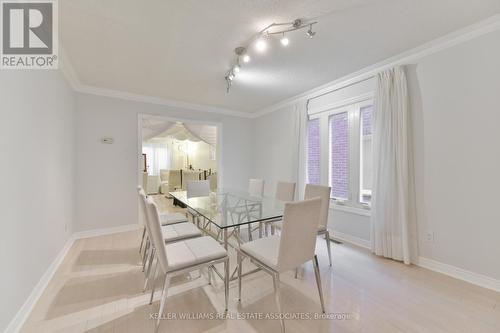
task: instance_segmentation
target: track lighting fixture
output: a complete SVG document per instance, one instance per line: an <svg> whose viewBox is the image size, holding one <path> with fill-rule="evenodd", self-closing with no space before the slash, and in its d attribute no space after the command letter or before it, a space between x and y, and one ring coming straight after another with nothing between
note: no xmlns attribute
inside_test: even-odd
<svg viewBox="0 0 500 333"><path fill-rule="evenodd" d="M290 41L286 34L300 29L309 28L305 34L311 39L317 33L312 30L313 25L317 23L316 21L312 22L310 21L306 22L300 19L297 19L291 22L277 23L272 23L257 33L251 38L246 46L237 47L234 51L236 55L236 60L231 67L231 69L226 73L225 78L227 86L227 91L228 93L236 76L241 70L240 60L244 63L250 62L251 58L248 52L249 47L253 46L258 53L263 53L267 48L271 37L277 35L281 35L280 42L282 46L289 46Z"/></svg>

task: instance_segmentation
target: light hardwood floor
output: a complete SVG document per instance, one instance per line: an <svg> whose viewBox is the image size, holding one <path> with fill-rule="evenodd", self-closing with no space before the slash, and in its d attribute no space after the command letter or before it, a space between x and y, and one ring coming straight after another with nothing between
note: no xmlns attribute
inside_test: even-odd
<svg viewBox="0 0 500 333"><path fill-rule="evenodd" d="M485 332L500 333L500 294L424 269L373 256L366 250L345 244L332 244L334 266L329 268L324 242L318 240L318 251L327 313L349 314L349 319L315 320L286 320L286 332ZM145 275L141 271L138 249L141 230L77 240L25 323L22 332L153 332L154 321L149 316L159 310L159 290L153 304L148 306L149 294L141 293ZM163 320L161 332L279 332L280 325L278 320L259 320L255 316L276 313L271 277L262 272L243 278L242 303L237 303L237 285L235 280L230 287L230 316L247 316L246 319ZM217 277L213 285L207 285L206 273L201 277L195 272L188 276L174 279L165 311L171 315L209 313L222 313L224 301L223 285ZM293 314L320 312L320 306L311 263L302 268L299 279L294 278L292 272L282 275L282 299L284 311ZM160 209L171 209L169 201L159 198Z"/></svg>

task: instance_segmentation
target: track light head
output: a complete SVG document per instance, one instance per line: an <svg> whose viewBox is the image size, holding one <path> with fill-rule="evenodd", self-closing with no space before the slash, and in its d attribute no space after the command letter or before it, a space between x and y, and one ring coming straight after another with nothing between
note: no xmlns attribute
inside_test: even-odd
<svg viewBox="0 0 500 333"><path fill-rule="evenodd" d="M280 43L284 46L288 46L289 42L289 40L285 35L285 33L283 33L283 35L281 39L280 38Z"/></svg>
<svg viewBox="0 0 500 333"><path fill-rule="evenodd" d="M317 32L313 32L312 29L312 23L309 27L308 31L306 33L309 38L313 38L316 33Z"/></svg>
<svg viewBox="0 0 500 333"><path fill-rule="evenodd" d="M255 46L255 47L258 52L264 52L267 48L267 44L264 38L259 38L256 43Z"/></svg>

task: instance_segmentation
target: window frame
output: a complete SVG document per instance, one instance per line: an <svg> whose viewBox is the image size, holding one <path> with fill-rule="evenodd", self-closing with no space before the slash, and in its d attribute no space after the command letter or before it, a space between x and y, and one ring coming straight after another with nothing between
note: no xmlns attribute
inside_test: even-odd
<svg viewBox="0 0 500 333"><path fill-rule="evenodd" d="M370 93L347 100L325 108L320 112L309 114L309 119L319 119L320 131L320 184L330 184L330 172L331 168L330 153L330 145L329 120L330 116L340 113L347 112L348 114L349 147L348 190L348 197L346 200L335 198L331 198L333 207L343 207L360 211L364 215L369 212L371 208L370 204L362 203L360 198L361 188L361 125L360 112L361 108L374 104L374 98L373 93Z"/></svg>

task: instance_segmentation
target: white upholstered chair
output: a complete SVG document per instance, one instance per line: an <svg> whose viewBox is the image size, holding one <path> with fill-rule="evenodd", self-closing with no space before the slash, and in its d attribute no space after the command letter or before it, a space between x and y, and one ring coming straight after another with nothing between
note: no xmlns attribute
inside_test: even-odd
<svg viewBox="0 0 500 333"><path fill-rule="evenodd" d="M187 222L187 218L185 214L179 213L173 213L168 212L160 214L160 220L162 224L163 225L174 224L178 223ZM144 218L142 238L139 250L140 253L142 253L144 242L147 235L146 232L146 228L145 221L146 217L144 213L143 215L143 219ZM144 189L140 186L138 186L138 192L141 193L141 192L145 195L146 195ZM140 195L139 198L140 200ZM145 251L144 254L146 253Z"/></svg>
<svg viewBox="0 0 500 333"><path fill-rule="evenodd" d="M296 183L292 182L287 182L279 181L277 184L275 198L283 202L290 202L294 201L295 195ZM271 234L275 235L275 226L273 222L279 221L280 219L265 222L265 233L267 237L269 233L268 230L271 225Z"/></svg>
<svg viewBox="0 0 500 333"><path fill-rule="evenodd" d="M186 182L186 194L187 198L200 197L210 196L210 184L209 180L191 180ZM199 215L196 211L193 210L188 207L187 210L188 215L192 216L193 222L200 226ZM207 224L203 225L203 229L205 229L209 226L208 222Z"/></svg>
<svg viewBox="0 0 500 333"><path fill-rule="evenodd" d="M169 191L168 188L169 174L170 170L166 169L160 169L160 193L164 194L168 194Z"/></svg>
<svg viewBox="0 0 500 333"><path fill-rule="evenodd" d="M296 183L292 182L283 182L281 181L277 183L275 198L281 201L286 202L294 201L295 193Z"/></svg>
<svg viewBox="0 0 500 333"><path fill-rule="evenodd" d="M180 223L187 222L187 218L185 214L176 212L176 213L165 212L165 213L160 214L160 220L162 225L172 225ZM146 225L146 215L141 207L142 214L144 218L143 229L141 244L139 249L140 253L143 251L143 270L144 270L149 249L150 245L150 238L148 237ZM139 205L141 205L142 195L147 196L141 186L138 186L139 200Z"/></svg>
<svg viewBox="0 0 500 333"><path fill-rule="evenodd" d="M186 194L188 199L194 197L198 197L209 196L210 192L210 181L208 180L190 180L192 181L187 181L186 188Z"/></svg>
<svg viewBox="0 0 500 333"><path fill-rule="evenodd" d="M191 223L186 222L176 223L177 224L162 225L161 229L165 243L171 243L185 239L202 236L201 231L196 226ZM146 268L146 277L144 287L144 291L146 290L150 276L151 268L155 255L156 250L154 245L151 241L152 237L151 230L151 219L146 208L146 202L147 198L143 190L139 190L139 195L141 210L145 217L145 227L148 238L148 248L147 255L143 259L143 272ZM146 267L146 262L147 264L147 270Z"/></svg>
<svg viewBox="0 0 500 333"><path fill-rule="evenodd" d="M200 179L200 173L199 171L191 170L182 170L182 188L183 190L187 190L187 183L191 181L199 181Z"/></svg>
<svg viewBox="0 0 500 333"><path fill-rule="evenodd" d="M258 266L268 273L272 275L276 301L280 314L282 311L280 299L279 280L279 274L296 268L304 263L312 260L313 262L316 279L321 305L322 312L325 313L320 274L317 259L315 252L316 237L321 213L321 198L316 198L297 202L289 202L285 203L281 236L276 235L262 238L243 244L238 251L237 255L238 267L238 297L241 301L242 257L248 257ZM284 332L284 322L282 316L281 321L282 332Z"/></svg>
<svg viewBox="0 0 500 333"><path fill-rule="evenodd" d="M262 179L249 179L248 194L251 196L262 197L264 193L264 187L265 181ZM255 211L254 206L250 205L240 210L237 209L236 212L238 216L239 220L243 214L251 214ZM252 224L247 224L249 241L253 239L252 234ZM259 231L259 237L262 237L262 223L259 223L258 229Z"/></svg>
<svg viewBox="0 0 500 333"><path fill-rule="evenodd" d="M169 175L168 181L169 183L169 191L174 191L181 188L182 182L182 170L170 170Z"/></svg>
<svg viewBox="0 0 500 333"><path fill-rule="evenodd" d="M210 187L211 191L216 191L217 189L217 185L218 181L217 177L217 173L212 173L212 174L207 177L207 178L210 182Z"/></svg>
<svg viewBox="0 0 500 333"><path fill-rule="evenodd" d="M329 260L329 265L332 266L331 248L330 239L330 235L327 227L330 199L330 194L331 188L327 186L318 185L310 184L306 184L304 199L309 199L318 197L321 198L321 211L320 220L317 233L319 236L324 235L327 247L327 251ZM279 222L273 225L281 230L282 226Z"/></svg>
<svg viewBox="0 0 500 333"><path fill-rule="evenodd" d="M157 254L157 260L159 271L165 275L161 298L160 307L155 327L155 333L159 329L166 303L171 278L177 275L184 274L206 267L210 267L219 263L224 263L225 305L226 312L228 307L229 281L229 258L226 250L215 240L209 236L199 237L164 245L163 235L156 206L149 197L146 202L146 207L149 218L153 242L155 246ZM156 280L156 275L153 281Z"/></svg>
<svg viewBox="0 0 500 333"><path fill-rule="evenodd" d="M263 179L249 179L249 184L248 193L252 196L263 196L264 192L264 185L265 183Z"/></svg>
<svg viewBox="0 0 500 333"><path fill-rule="evenodd" d="M329 265L332 266L331 248L330 239L330 235L327 227L329 210L330 198L331 187L311 184L306 184L304 199L308 199L317 197L321 198L321 209L320 220L317 235L324 235L326 243L329 260Z"/></svg>

